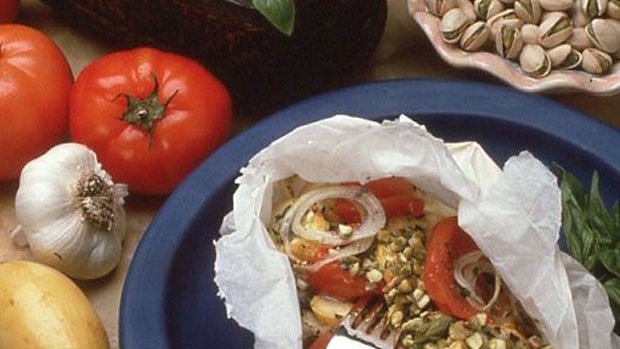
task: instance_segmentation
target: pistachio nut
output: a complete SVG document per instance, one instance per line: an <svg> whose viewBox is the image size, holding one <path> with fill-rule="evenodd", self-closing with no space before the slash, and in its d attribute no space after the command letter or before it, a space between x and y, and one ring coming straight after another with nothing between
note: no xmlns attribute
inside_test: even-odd
<svg viewBox="0 0 620 349"><path fill-rule="evenodd" d="M574 29L575 28L579 28L584 27L588 24L589 24L592 19L591 17L584 13L581 9L580 4L580 0L577 0L574 5L570 12L570 14Z"/></svg>
<svg viewBox="0 0 620 349"><path fill-rule="evenodd" d="M536 24L540 21L541 13L541 0L517 0L514 4L514 10L516 15L526 23Z"/></svg>
<svg viewBox="0 0 620 349"><path fill-rule="evenodd" d="M590 17L602 16L606 11L608 3L608 0L579 0L581 3L581 9L584 13Z"/></svg>
<svg viewBox="0 0 620 349"><path fill-rule="evenodd" d="M553 68L564 69L571 69L576 67L580 65L582 60L582 56L580 52L574 49L568 44L562 44L551 49L547 51L549 57Z"/></svg>
<svg viewBox="0 0 620 349"><path fill-rule="evenodd" d="M484 45L488 40L490 36L490 30L486 23L482 21L477 21L467 27L460 39L460 44L463 49L469 51L473 51L478 49Z"/></svg>
<svg viewBox="0 0 620 349"><path fill-rule="evenodd" d="M521 33L519 28L503 23L497 33L495 37L496 50L500 56L510 59L514 59L518 57L521 50L523 46L523 41L521 37Z"/></svg>
<svg viewBox="0 0 620 349"><path fill-rule="evenodd" d="M484 20L488 19L503 11L504 9L504 4L498 0L474 0L474 6L475 10L478 17Z"/></svg>
<svg viewBox="0 0 620 349"><path fill-rule="evenodd" d="M470 22L468 18L464 12L459 8L453 8L446 13L442 18L440 24L440 31L445 42L453 44L453 43L457 43L460 39L462 34L469 24Z"/></svg>
<svg viewBox="0 0 620 349"><path fill-rule="evenodd" d="M438 17L441 17L449 10L457 7L457 0L426 0L426 5L428 12Z"/></svg>
<svg viewBox="0 0 620 349"><path fill-rule="evenodd" d="M523 20L516 16L514 9L507 9L488 19L487 22L488 27L491 29L491 36L492 40L494 40L501 26L502 25L506 25L511 26L516 28L520 28L523 24Z"/></svg>
<svg viewBox="0 0 620 349"><path fill-rule="evenodd" d="M613 63L612 57L607 53L595 48L586 48L582 53L582 61L581 66L584 71L594 74L602 74L610 70Z"/></svg>
<svg viewBox="0 0 620 349"><path fill-rule="evenodd" d="M588 37L586 33L586 28L574 28L572 35L567 42L570 45L577 50L582 51L587 48L593 47L593 43Z"/></svg>
<svg viewBox="0 0 620 349"><path fill-rule="evenodd" d="M469 24L474 22L478 19L473 2L474 1L466 0L456 0L457 2L457 7L461 9L465 14L469 20Z"/></svg>
<svg viewBox="0 0 620 349"><path fill-rule="evenodd" d="M539 28L537 25L531 24L524 24L521 28L521 34L524 44L537 44L538 42L538 38L539 34L538 32Z"/></svg>
<svg viewBox="0 0 620 349"><path fill-rule="evenodd" d="M608 53L613 53L620 50L620 32L612 22L614 20L597 18L585 27L586 35L594 45L597 48Z"/></svg>
<svg viewBox="0 0 620 349"><path fill-rule="evenodd" d="M616 19L620 19L620 0L608 0L608 3L606 13L610 18Z"/></svg>
<svg viewBox="0 0 620 349"><path fill-rule="evenodd" d="M567 14L564 12L555 11L557 12L550 12L545 15L539 27L539 34L538 41L543 47L548 48L554 47L564 42L571 37L573 29L571 21Z"/></svg>
<svg viewBox="0 0 620 349"><path fill-rule="evenodd" d="M542 46L538 45L525 45L522 50L519 56L519 63L523 71L530 76L537 78L548 75L551 70L551 62L549 56Z"/></svg>
<svg viewBox="0 0 620 349"><path fill-rule="evenodd" d="M499 0L503 3L507 5L511 5L516 1L514 0Z"/></svg>
<svg viewBox="0 0 620 349"><path fill-rule="evenodd" d="M572 8L575 0L540 0L540 4L543 9L547 11L564 11L568 10Z"/></svg>

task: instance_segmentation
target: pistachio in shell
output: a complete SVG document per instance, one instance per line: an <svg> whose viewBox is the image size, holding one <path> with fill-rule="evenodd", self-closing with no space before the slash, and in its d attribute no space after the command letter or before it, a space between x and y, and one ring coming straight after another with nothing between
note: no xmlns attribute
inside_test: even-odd
<svg viewBox="0 0 620 349"><path fill-rule="evenodd" d="M540 4L541 6L544 10L553 12L554 11L564 11L568 10L572 8L574 4L574 0L540 0Z"/></svg>
<svg viewBox="0 0 620 349"><path fill-rule="evenodd" d="M464 11L459 8L453 8L446 13L442 18L440 24L440 30L442 37L445 42L453 44L459 42L462 34L469 24L470 22Z"/></svg>
<svg viewBox="0 0 620 349"><path fill-rule="evenodd" d="M475 10L478 17L484 20L488 19L503 11L504 9L504 4L498 0L474 0L474 6Z"/></svg>
<svg viewBox="0 0 620 349"><path fill-rule="evenodd" d="M526 23L521 28L521 34L524 44L537 44L538 42L538 38L539 34L538 31L539 29L537 25Z"/></svg>
<svg viewBox="0 0 620 349"><path fill-rule="evenodd" d="M609 71L613 63L612 57L607 53L596 48L586 48L582 53L582 61L581 66L584 71L594 74L603 74Z"/></svg>
<svg viewBox="0 0 620 349"><path fill-rule="evenodd" d="M456 0L426 0L426 5L428 12L438 17L441 17L449 10L458 6Z"/></svg>
<svg viewBox="0 0 620 349"><path fill-rule="evenodd" d="M552 68L563 69L571 69L577 67L581 64L582 58L581 53L573 48L568 44L562 44L551 49L547 51L548 56L549 56Z"/></svg>
<svg viewBox="0 0 620 349"><path fill-rule="evenodd" d="M606 13L610 18L616 19L620 19L620 0L608 0L608 3Z"/></svg>
<svg viewBox="0 0 620 349"><path fill-rule="evenodd" d="M593 43L588 37L586 33L586 28L574 28L571 37L567 41L567 43L577 50L582 51L587 48L593 47Z"/></svg>
<svg viewBox="0 0 620 349"><path fill-rule="evenodd" d="M542 12L540 4L541 0L516 0L514 6L515 14L526 23L537 24L540 20Z"/></svg>
<svg viewBox="0 0 620 349"><path fill-rule="evenodd" d="M467 51L473 51L477 50L483 46L489 40L490 34L490 29L485 22L481 21L477 21L467 27L460 39L460 44L463 49Z"/></svg>
<svg viewBox="0 0 620 349"><path fill-rule="evenodd" d="M551 70L551 62L549 56L542 46L538 45L525 45L519 55L519 63L523 71L531 77L538 78L548 75Z"/></svg>
<svg viewBox="0 0 620 349"><path fill-rule="evenodd" d="M510 59L514 59L518 57L521 50L523 46L523 41L521 37L520 29L511 25L506 24L502 23L500 28L495 37L496 50L499 55L506 58Z"/></svg>
<svg viewBox="0 0 620 349"><path fill-rule="evenodd" d="M586 35L593 44L597 48L608 53L613 53L620 50L620 32L612 22L613 20L608 19L596 18L589 24L585 28Z"/></svg>
<svg viewBox="0 0 620 349"><path fill-rule="evenodd" d="M546 48L552 48L564 42L571 37L573 29L571 21L567 14L564 12L557 11L546 13L539 26L539 36L538 40L539 44Z"/></svg>
<svg viewBox="0 0 620 349"><path fill-rule="evenodd" d="M580 0L577 0L574 4L572 9L570 10L570 14L574 29L575 28L580 28L584 27L591 22L592 18L586 14L582 10L580 6Z"/></svg>
<svg viewBox="0 0 620 349"><path fill-rule="evenodd" d="M513 26L511 27L520 28L524 24L522 19L516 16L514 9L507 9L488 19L487 22L488 27L491 29L491 39L494 40L501 26L504 25Z"/></svg>
<svg viewBox="0 0 620 349"><path fill-rule="evenodd" d="M608 0L579 0L581 5L581 10L588 16L592 18L595 17L602 16L606 11L608 3Z"/></svg>

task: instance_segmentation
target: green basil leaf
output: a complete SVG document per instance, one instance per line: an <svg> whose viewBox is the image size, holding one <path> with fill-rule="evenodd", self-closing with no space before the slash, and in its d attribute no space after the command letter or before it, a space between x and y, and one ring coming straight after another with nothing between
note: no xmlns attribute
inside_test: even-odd
<svg viewBox="0 0 620 349"><path fill-rule="evenodd" d="M582 255L583 247L582 231L580 228L583 224L582 216L580 208L573 202L564 202L562 213L562 230L566 238L569 253L577 260L583 264L586 256Z"/></svg>
<svg viewBox="0 0 620 349"><path fill-rule="evenodd" d="M620 250L613 248L608 248L598 252L599 259L608 271L612 273L617 277L620 277Z"/></svg>
<svg viewBox="0 0 620 349"><path fill-rule="evenodd" d="M603 284L603 285L606 290L608 295L611 302L617 306L615 307L620 307L620 279L618 278L613 278L608 280Z"/></svg>
<svg viewBox="0 0 620 349"><path fill-rule="evenodd" d="M289 36L292 34L294 26L296 12L294 0L252 0L252 5L273 25L281 32Z"/></svg>
<svg viewBox="0 0 620 349"><path fill-rule="evenodd" d="M607 210L599 191L599 179L598 174L595 170L592 176L590 195L588 202L587 213L588 221L593 230L598 232L602 239L601 242L606 244L610 244L614 242L614 237L620 233L620 232L614 232L614 220Z"/></svg>

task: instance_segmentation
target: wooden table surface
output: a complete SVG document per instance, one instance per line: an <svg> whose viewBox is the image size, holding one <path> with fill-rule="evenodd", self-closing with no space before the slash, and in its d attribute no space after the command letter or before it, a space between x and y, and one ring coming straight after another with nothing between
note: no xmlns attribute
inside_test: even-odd
<svg viewBox="0 0 620 349"><path fill-rule="evenodd" d="M408 14L405 0L388 0L389 7L388 20L384 34L369 67L346 83L357 83L367 81L411 77L435 77L463 79L501 84L502 82L483 72L472 70L461 70L454 68L443 62L435 52L421 30ZM130 195L126 206L128 215L128 231L124 246L123 258L113 273L99 280L78 283L93 303L105 325L112 348L118 348L118 313L123 282L134 251L150 221L164 202L165 198ZM109 45L85 34L77 32L59 20L51 10L37 0L22 0L18 22L33 26L49 34L62 49L70 63L75 77L92 60L112 50ZM580 93L561 95L551 95L547 97L583 112L591 117L620 129L620 96L597 97ZM9 238L9 232L15 226L14 199L18 184L14 182L0 184L0 261L16 259L33 259L27 248L19 248L13 245ZM250 118L242 115L235 115L234 133L237 133L258 120L257 117Z"/></svg>

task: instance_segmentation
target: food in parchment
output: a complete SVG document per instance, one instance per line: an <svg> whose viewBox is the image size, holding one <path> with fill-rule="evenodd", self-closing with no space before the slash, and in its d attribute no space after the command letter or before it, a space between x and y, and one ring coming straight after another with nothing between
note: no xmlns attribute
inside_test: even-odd
<svg viewBox="0 0 620 349"><path fill-rule="evenodd" d="M304 182L296 176L277 183L279 202L275 202L269 233L275 243L290 258L296 280L303 325L304 346L308 348L318 338L323 338L339 326L357 301L378 296L387 304L380 325L398 334L398 343L405 348L550 348L530 318L473 241L457 224L456 212L442 204L438 200L416 188L406 178L392 177L375 180L362 185L353 183L333 184L316 184Z"/></svg>

